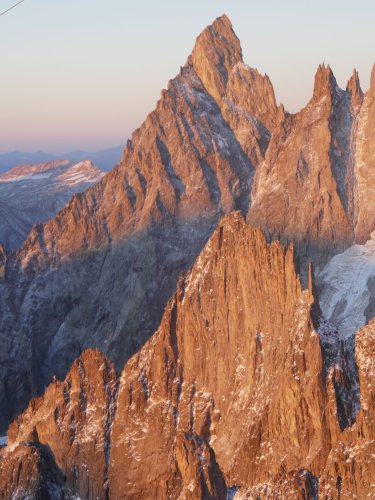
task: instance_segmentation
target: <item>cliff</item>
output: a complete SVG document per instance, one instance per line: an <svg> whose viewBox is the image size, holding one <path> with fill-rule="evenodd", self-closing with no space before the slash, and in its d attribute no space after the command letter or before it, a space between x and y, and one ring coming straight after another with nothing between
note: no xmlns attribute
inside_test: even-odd
<svg viewBox="0 0 375 500"><path fill-rule="evenodd" d="M293 248L285 249L278 241L269 245L261 231L248 227L239 213L223 218L190 272L180 278L178 290L167 306L158 330L139 352L128 361L117 383L111 364L96 351L88 351L74 364L65 381L52 383L44 395L31 403L25 413L12 424L8 433L9 444L2 453L2 464L15 460L21 443L31 441L50 448L57 466L66 473L68 489L86 498L130 498L201 497L224 498L228 487L247 489L286 476L295 481L296 470L304 469L312 486L325 466L328 455L340 432L336 416L336 404L331 382L325 378L319 337L313 326L311 309L314 303L313 287L303 290L295 270ZM9 465L3 473L3 484L11 484Z"/></svg>

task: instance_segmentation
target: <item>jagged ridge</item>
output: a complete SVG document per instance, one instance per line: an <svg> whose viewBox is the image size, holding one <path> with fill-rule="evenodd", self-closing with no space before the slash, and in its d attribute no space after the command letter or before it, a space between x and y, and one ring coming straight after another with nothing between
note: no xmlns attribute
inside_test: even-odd
<svg viewBox="0 0 375 500"><path fill-rule="evenodd" d="M345 92L339 88L330 67L318 68L312 101L298 114L290 115L277 106L270 80L243 64L240 46L228 19L224 17L215 21L198 39L191 57L162 95L157 107L129 142L119 165L95 187L76 197L49 223L36 226L16 256L4 261L1 307L3 312L1 333L6 353L12 352L18 363L8 357L3 365L4 390L0 395L4 412L1 416L4 426L32 395L41 391L54 372L63 377L72 360L87 346L95 346L105 350L120 366L142 344L159 322L164 305L174 288L180 271L188 268L214 229L222 214L239 208L249 222L264 229L268 238L278 236L284 241L295 240L297 251L302 260L302 276L306 277L307 261L312 260L320 267L333 254L350 245L355 238L366 238L373 228L371 197L371 122L373 103L373 78L370 90L363 96L355 73ZM299 476L290 471L292 480L306 481L314 489L314 479L333 438L338 435L335 418L327 417L333 427L321 420L313 435L330 437L320 456L307 455L305 472ZM330 401L329 410L334 413L334 390L318 384L309 410ZM216 459L211 462L217 474L232 478L229 464L216 468ZM317 336L313 347L315 364L321 361ZM301 456L292 451L296 466L301 465ZM247 477L243 484L253 484L256 479ZM9 390L10 384L18 390L13 393ZM289 436L291 444L296 436Z"/></svg>
<svg viewBox="0 0 375 500"><path fill-rule="evenodd" d="M311 307L314 302L312 287L302 290L294 265L293 247L286 250L277 241L268 246L262 233L247 226L240 215L235 213L223 219L189 273L180 279L178 291L168 304L159 329L140 351L126 364L118 383L111 363L97 351L87 351L73 366L65 381L53 383L42 398L32 402L27 411L13 423L8 433L9 445L2 452L0 464L1 484L10 492L26 483L24 479L14 483L9 463L18 463L25 441L32 441L36 447L48 446L53 454L52 471L57 466L67 474L67 483L59 486L85 498L179 498L226 498L228 486L244 494L260 494L262 498L274 498L275 493L290 498L314 498L320 492L329 492L329 499L350 494L352 498L371 490L370 485L361 486L363 477L360 469L356 468L356 483L341 455L343 447L351 446L354 461L365 456L361 448L355 449L357 426L361 426L360 442L369 442L373 431L371 420L374 408L371 393L372 368L369 363L373 341L365 329L359 337L358 352L361 385L364 389L361 414L352 430L339 431L332 375L325 379L319 338L311 320Z"/></svg>

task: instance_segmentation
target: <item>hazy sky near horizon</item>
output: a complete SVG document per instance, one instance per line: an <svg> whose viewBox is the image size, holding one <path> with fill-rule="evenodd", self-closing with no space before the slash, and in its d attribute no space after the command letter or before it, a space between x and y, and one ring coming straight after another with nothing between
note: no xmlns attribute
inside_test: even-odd
<svg viewBox="0 0 375 500"><path fill-rule="evenodd" d="M283 103L289 111L295 112L307 103L311 96L316 68L323 61L330 64L340 85L344 87L354 67L358 69L364 91L368 88L371 69L375 59L374 0L231 0L193 0L186 2L167 0L110 0L105 2L96 0L27 0L0 19L0 152L16 149L34 151L41 149L56 153L76 149L96 150L123 143L154 107L162 89L179 71L193 47L196 36L222 12L228 15L242 44L245 62L271 77L278 101ZM1 12L17 0L0 0Z"/></svg>

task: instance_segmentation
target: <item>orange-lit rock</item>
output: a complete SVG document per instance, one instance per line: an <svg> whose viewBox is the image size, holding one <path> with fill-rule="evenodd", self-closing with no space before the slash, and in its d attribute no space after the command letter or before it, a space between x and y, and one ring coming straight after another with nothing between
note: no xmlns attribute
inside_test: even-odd
<svg viewBox="0 0 375 500"><path fill-rule="evenodd" d="M83 498L105 497L110 446L110 423L115 410L116 387L117 379L113 366L99 351L88 350L74 363L64 382L56 381L49 386L42 397L32 400L26 411L11 424L8 433L8 448L15 448L14 460L18 460L18 443L33 442L37 445L46 447L52 454L57 468L65 472L67 478L66 487L77 493ZM37 475L39 455L35 452L28 451L27 456L37 457L30 464L31 474ZM8 462L9 451L6 447L0 458L0 469L9 469ZM8 488L13 487L13 483L6 482Z"/></svg>
<svg viewBox="0 0 375 500"><path fill-rule="evenodd" d="M311 308L314 302L312 287L302 290L294 265L293 248L286 250L277 241L268 246L261 231L248 227L239 213L224 217L190 272L180 279L178 290L167 306L159 330L125 366L117 387L112 369L99 353L88 351L74 365L65 382L52 384L43 397L30 404L28 409L9 429L9 446L37 437L39 442L50 447L57 465L66 473L69 487L88 498L103 497L108 486L109 498L176 498L180 495L190 498L225 498L227 486L237 487L244 491L287 474L291 479L299 468L311 471L306 479L306 489L315 484L313 480L322 470L339 432L334 396L325 378L319 338L311 320ZM75 422L73 436L70 424L73 417ZM295 488L295 481L290 479L290 488Z"/></svg>
<svg viewBox="0 0 375 500"><path fill-rule="evenodd" d="M57 493L88 498L224 498L238 493L239 498L363 498L374 494L374 389L373 385L374 323L370 323L358 332L355 342L360 388L356 387L356 368L348 339L322 320L310 260L319 268L329 257L357 241L364 241L375 227L372 197L372 131L374 78L364 97L355 72L345 91L339 88L330 67L318 67L312 99L304 109L292 116L277 104L270 80L243 63L240 45L226 16L222 16L198 37L194 50L178 76L169 82L154 110L129 141L121 161L98 185L73 198L50 223L36 225L16 255L1 254L0 332L1 350L0 425L3 429L17 413L8 433L9 445L0 451L0 490L3 497ZM55 374L65 381L55 381L44 390ZM295 261L300 259L303 285ZM357 416L359 390L362 404Z"/></svg>
<svg viewBox="0 0 375 500"><path fill-rule="evenodd" d="M314 258L316 264L324 263L331 254L349 245L353 240L353 206L354 186L351 157L352 110L350 103L349 94L339 89L331 69L323 65L319 67L315 77L314 94L308 105L295 115L287 115L274 130L265 160L258 169L253 189L253 200L248 215L249 223L262 228L270 234L281 237L283 241L295 241L299 253L304 263Z"/></svg>

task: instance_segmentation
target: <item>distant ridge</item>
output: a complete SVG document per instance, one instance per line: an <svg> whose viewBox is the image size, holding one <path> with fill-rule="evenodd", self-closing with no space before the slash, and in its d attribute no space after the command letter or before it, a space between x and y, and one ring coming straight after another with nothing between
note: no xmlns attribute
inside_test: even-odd
<svg viewBox="0 0 375 500"><path fill-rule="evenodd" d="M33 152L18 151L18 150L4 153L0 153L0 173L4 172L18 165L43 163L55 160L67 159L73 162L77 162L88 159L104 171L110 171L120 160L124 148L123 144L112 148L108 148L94 152L90 152L82 150L71 151L60 155L57 155L43 151Z"/></svg>
<svg viewBox="0 0 375 500"><path fill-rule="evenodd" d="M44 163L20 165L0 175L0 214L1 218L0 231L0 243L7 252L17 249L25 239L34 224L43 222L54 217L73 195L83 191L100 180L105 174L91 162L87 160L75 163L67 160L54 160Z"/></svg>

